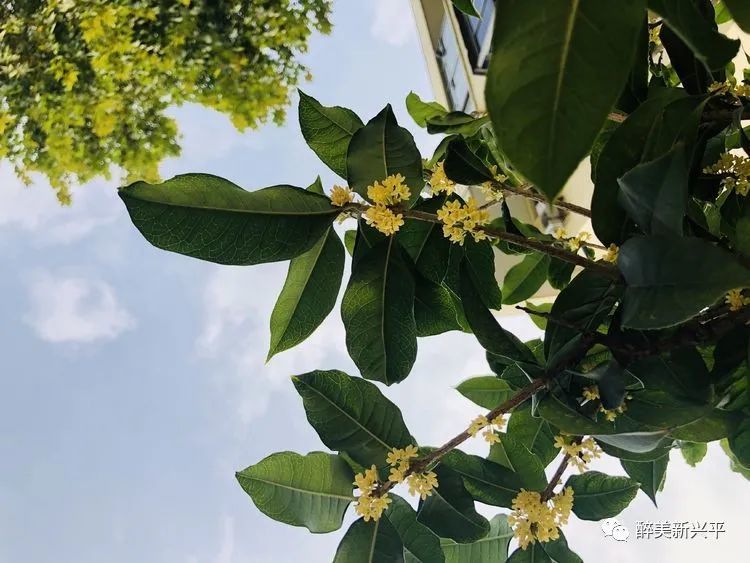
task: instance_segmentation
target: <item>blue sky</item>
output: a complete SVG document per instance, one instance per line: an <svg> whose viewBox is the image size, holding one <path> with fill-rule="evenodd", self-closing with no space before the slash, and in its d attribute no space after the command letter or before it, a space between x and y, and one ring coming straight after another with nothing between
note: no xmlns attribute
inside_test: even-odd
<svg viewBox="0 0 750 563"><path fill-rule="evenodd" d="M306 343L265 363L269 316L286 271L286 263L246 268L221 267L153 249L134 230L116 196L117 179L96 181L75 191L73 208L60 208L43 180L25 190L5 164L0 166L1 347L4 361L0 394L0 563L134 563L329 562L343 530L322 537L266 519L235 483L234 472L278 450L303 452L324 449L309 425L288 376L318 368L356 371L345 353L343 330L337 310ZM333 34L313 39L306 59L316 79L305 89L325 104L349 106L366 120L390 102L426 153L438 142L411 125L402 101L411 89L429 99L430 90L408 0L337 1ZM572 547L588 561L600 560L604 548L609 562L664 557L701 562L710 553L733 554L741 548L748 483L728 470L726 458L713 448L702 465L692 470L674 453L659 513L642 494L620 518L633 532L636 520L725 521L727 532L720 540L664 541L616 543L604 538L597 523L572 522L566 532ZM162 165L165 178L184 171L220 174L251 190L280 182L306 186L320 173L328 188L335 179L306 146L298 130L294 106L284 127L237 133L223 116L193 105L173 110L184 136L182 156ZM404 407L406 421L421 443L442 443L478 413L476 408L449 388L467 377L488 372L479 346L467 335L451 334L421 341L419 359L409 380L384 392ZM508 326L526 338L536 334L526 318L507 319ZM617 462L603 462L594 468L622 474ZM483 452L482 444L469 444L470 451Z"/></svg>

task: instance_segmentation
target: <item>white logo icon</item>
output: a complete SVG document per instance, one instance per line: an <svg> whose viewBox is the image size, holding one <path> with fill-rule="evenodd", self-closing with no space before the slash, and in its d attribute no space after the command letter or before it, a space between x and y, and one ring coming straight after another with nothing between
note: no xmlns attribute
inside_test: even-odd
<svg viewBox="0 0 750 563"><path fill-rule="evenodd" d="M611 536L617 541L627 541L629 537L629 530L615 518L611 518L603 521L602 520L601 527L605 537Z"/></svg>

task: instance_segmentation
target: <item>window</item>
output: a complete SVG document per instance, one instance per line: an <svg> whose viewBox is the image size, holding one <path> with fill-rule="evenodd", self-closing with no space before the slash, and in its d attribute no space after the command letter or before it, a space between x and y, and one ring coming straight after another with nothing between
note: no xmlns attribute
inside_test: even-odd
<svg viewBox="0 0 750 563"><path fill-rule="evenodd" d="M468 78L461 62L457 40L448 18L444 18L442 25L440 38L436 52L442 76L447 92L451 109L462 111L472 111L474 108L470 98Z"/></svg>
<svg viewBox="0 0 750 563"><path fill-rule="evenodd" d="M470 17L456 10L456 14L469 55L470 60L475 72L480 73L486 72L490 53L492 29L495 8L493 0L475 0L475 7L481 18Z"/></svg>

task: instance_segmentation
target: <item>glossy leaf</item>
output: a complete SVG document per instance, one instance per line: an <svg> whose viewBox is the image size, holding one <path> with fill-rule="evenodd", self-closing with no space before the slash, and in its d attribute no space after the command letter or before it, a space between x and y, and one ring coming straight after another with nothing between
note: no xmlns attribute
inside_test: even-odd
<svg viewBox="0 0 750 563"><path fill-rule="evenodd" d="M467 269L471 273L473 281L484 304L491 309L499 310L502 305L502 294L497 282L495 270L495 257L492 245L487 241L476 242L468 240L464 244L463 251L464 263ZM456 248L455 244L452 249Z"/></svg>
<svg viewBox="0 0 750 563"><path fill-rule="evenodd" d="M401 540L403 547L403 554L405 563L441 563L445 561L439 538L428 528L417 521L417 514L407 501L396 495L391 494L390 497L392 501L385 515L396 531Z"/></svg>
<svg viewBox="0 0 750 563"><path fill-rule="evenodd" d="M479 131L489 120L488 116L476 117L461 111L452 111L444 115L433 116L427 120L427 131L431 134L462 135L466 137L471 137L478 133Z"/></svg>
<svg viewBox="0 0 750 563"><path fill-rule="evenodd" d="M750 469L750 419L746 418L739 422L728 437L728 442L729 448L737 459L738 463L746 469Z"/></svg>
<svg viewBox="0 0 750 563"><path fill-rule="evenodd" d="M476 185L494 179L494 175L484 163L469 147L464 139L460 137L451 141L447 146L444 164L444 170L447 176L452 180L457 183L465 185Z"/></svg>
<svg viewBox="0 0 750 563"><path fill-rule="evenodd" d="M206 174L184 174L160 184L137 182L119 190L119 195L126 205L132 221L144 237L157 248L221 264L236 265L249 265L287 260L305 253L322 237L339 213L327 197L292 186L276 186L249 192L224 179Z"/></svg>
<svg viewBox="0 0 750 563"><path fill-rule="evenodd" d="M666 472L669 460L668 454L654 460L641 462L626 460L621 460L621 465L630 478L640 483L640 489L651 499L655 506L657 506L656 497L656 493L662 489L666 476Z"/></svg>
<svg viewBox="0 0 750 563"><path fill-rule="evenodd" d="M340 542L333 560L334 563L394 563L403 562L403 546L397 532L387 518L365 522L361 517L352 524Z"/></svg>
<svg viewBox="0 0 750 563"><path fill-rule="evenodd" d="M516 393L507 382L495 376L478 376L466 380L460 383L456 388L462 395L474 403L489 410L493 409L509 399Z"/></svg>
<svg viewBox="0 0 750 563"><path fill-rule="evenodd" d="M296 526L303 526L315 533L326 533L340 528L345 510L354 499L352 492L353 473L345 461L335 455L321 452L313 452L304 456L291 452L283 452L273 454L236 474L239 483L263 513L277 521Z"/></svg>
<svg viewBox="0 0 750 563"><path fill-rule="evenodd" d="M438 479L439 485L428 498L420 503L417 520L428 527L440 537L451 539L459 543L469 543L474 542L486 536L489 531L489 522L476 511L473 499L464 486L461 476L451 469L444 465L438 465L435 470Z"/></svg>
<svg viewBox="0 0 750 563"><path fill-rule="evenodd" d="M514 551L506 563L583 563L583 560L574 552L569 548L564 535L560 531L560 537L556 540L542 543L538 541L528 546L526 550L519 548Z"/></svg>
<svg viewBox="0 0 750 563"><path fill-rule="evenodd" d="M740 44L739 40L732 40L716 31L715 23L704 17L699 10L694 2L681 0L648 0L649 8L658 13L670 28L683 42L689 46L697 58L709 70L723 69L737 54Z"/></svg>
<svg viewBox="0 0 750 563"><path fill-rule="evenodd" d="M623 308L622 323L624 327L636 329L654 329L672 326L693 317L705 307L712 305L731 289L750 285L750 271L737 263L729 253L701 239L693 238L633 237L626 242L619 251L618 265L626 281Z"/></svg>
<svg viewBox="0 0 750 563"><path fill-rule="evenodd" d="M540 460L544 468L559 454L559 449L554 446L555 433L552 427L543 417L533 417L530 404L526 404L515 409L509 419L506 434L531 452Z"/></svg>
<svg viewBox="0 0 750 563"><path fill-rule="evenodd" d="M458 314L454 300L450 292L444 287L425 279L420 276L417 280L415 293L414 314L417 336L424 337L436 335L455 330L461 330L461 326L458 321Z"/></svg>
<svg viewBox="0 0 750 563"><path fill-rule="evenodd" d="M410 132L399 126L391 106L389 105L354 134L348 148L347 161L347 177L350 187L363 197L367 199L367 188L375 182L397 173L403 175L411 193L410 204L416 202L424 186L421 155Z"/></svg>
<svg viewBox="0 0 750 563"><path fill-rule="evenodd" d="M305 340L323 321L334 307L338 294L344 269L345 255L344 247L335 231L331 228L326 235L307 252L291 261L285 282L270 318L271 338L268 359L278 353L291 348Z"/></svg>
<svg viewBox="0 0 750 563"><path fill-rule="evenodd" d="M506 467L516 474L520 479L522 486L528 490L542 491L548 485L544 470L544 466L536 455L530 452L528 448L520 442L516 440L514 436L510 436L506 433L500 435L501 441L492 445L488 456L489 460Z"/></svg>
<svg viewBox="0 0 750 563"><path fill-rule="evenodd" d="M462 477L465 488L474 499L485 504L510 508L513 500L517 495L521 488L525 486L525 482L520 472L525 471L527 467L518 467L516 472L502 465L477 456L467 454L455 449L443 458L443 463Z"/></svg>
<svg viewBox="0 0 750 563"><path fill-rule="evenodd" d="M406 107L408 112L418 126L422 127L426 127L428 119L447 114L448 110L437 102L425 102L415 92L410 92L406 99Z"/></svg>
<svg viewBox="0 0 750 563"><path fill-rule="evenodd" d="M353 111L339 106L329 107L323 106L315 99L299 90L300 99L298 111L301 132L307 143L320 159L325 164L334 172L343 178L347 178L347 169L346 160L348 147L354 133L363 126L363 122Z"/></svg>
<svg viewBox="0 0 750 563"><path fill-rule="evenodd" d="M685 145L679 144L669 152L655 160L635 167L618 180L619 188L619 201L630 217L645 234L682 236L683 232L683 222L686 212L688 195L689 163Z"/></svg>
<svg viewBox="0 0 750 563"><path fill-rule="evenodd" d="M703 460L707 452L707 444L695 442L680 442L679 446L682 456L686 463L692 467L694 467Z"/></svg>
<svg viewBox="0 0 750 563"><path fill-rule="evenodd" d="M342 372L332 371L315 371L292 378L295 388L302 398L308 421L318 434L325 445L332 450L345 452L355 461L363 466L384 465L387 453L393 448L402 448L414 442L404 423L400 410L380 392L375 385L360 378L353 378Z"/></svg>
<svg viewBox="0 0 750 563"><path fill-rule="evenodd" d="M744 0L724 0L724 3L729 10L735 22L739 25L741 29L747 33L750 33L750 5Z"/></svg>
<svg viewBox="0 0 750 563"><path fill-rule="evenodd" d="M491 563L504 562L508 556L508 547L514 533L507 522L507 516L503 514L498 514L490 520L490 530L485 537L475 542L467 544L460 544L446 539L440 540L445 557L445 563Z"/></svg>
<svg viewBox="0 0 750 563"><path fill-rule="evenodd" d="M487 104L500 147L515 167L551 200L555 198L580 162L587 154L627 81L644 15L645 0L580 0L573 2L550 0L531 2L523 0L503 0L497 3L492 57L489 66L486 94Z"/></svg>
<svg viewBox="0 0 750 563"><path fill-rule="evenodd" d="M627 477L611 476L595 471L588 471L582 474L570 476L565 486L570 486L574 492L574 500L573 511L577 517L583 520L599 520L614 517L627 507L636 495L639 487L639 483Z"/></svg>
<svg viewBox="0 0 750 563"><path fill-rule="evenodd" d="M417 350L417 339L414 312L415 281L401 254L399 246L392 237L381 242L365 253L353 266L353 270L342 301L341 310L343 323L346 330L346 344L351 357L365 378L379 381L388 385L401 381L407 377L416 358Z"/></svg>
<svg viewBox="0 0 750 563"><path fill-rule="evenodd" d="M477 12L472 0L452 0L455 7L466 15L474 17L480 17L479 13Z"/></svg>
<svg viewBox="0 0 750 563"><path fill-rule="evenodd" d="M532 297L539 290L546 280L551 257L542 253L533 253L525 256L521 262L512 267L507 273L504 279L502 290L503 300L503 304L515 304Z"/></svg>

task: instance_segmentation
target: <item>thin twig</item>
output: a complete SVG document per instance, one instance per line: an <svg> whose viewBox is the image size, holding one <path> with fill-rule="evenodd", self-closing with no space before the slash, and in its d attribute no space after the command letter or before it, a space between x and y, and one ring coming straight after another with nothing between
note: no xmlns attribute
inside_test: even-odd
<svg viewBox="0 0 750 563"><path fill-rule="evenodd" d="M554 496L554 489L560 481L563 474L566 469L571 458L570 454L566 453L561 462L549 482L547 486L541 494L541 501L545 502Z"/></svg>
<svg viewBox="0 0 750 563"><path fill-rule="evenodd" d="M544 195L534 192L530 183L517 188L501 182L493 181L491 183L494 188L508 194L521 196L536 201L546 203L554 207L558 207L591 219L591 210L578 205L559 200L552 203L549 202Z"/></svg>

